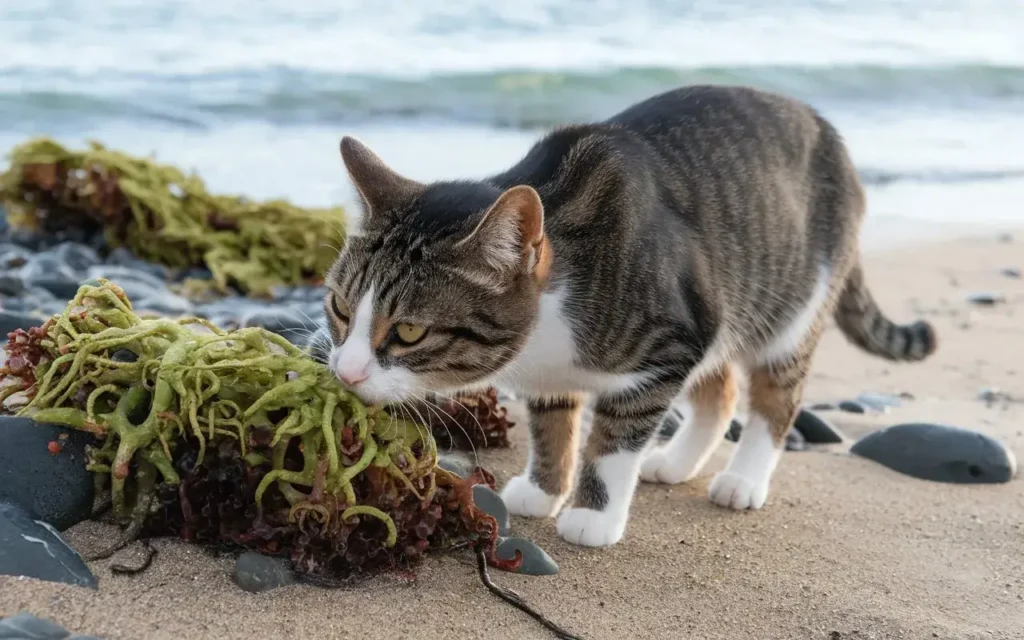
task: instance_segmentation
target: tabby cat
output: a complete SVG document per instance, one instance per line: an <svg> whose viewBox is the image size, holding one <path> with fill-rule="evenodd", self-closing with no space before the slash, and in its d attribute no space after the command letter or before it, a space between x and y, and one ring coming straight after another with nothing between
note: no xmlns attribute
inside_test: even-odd
<svg viewBox="0 0 1024 640"><path fill-rule="evenodd" d="M365 208L361 233L350 238L329 273L326 306L333 346L328 363L340 379L368 402L400 402L430 392L450 392L494 385L527 397L531 449L525 471L509 481L501 493L513 515L558 517L557 530L564 539L584 546L611 545L622 538L637 480L675 484L696 477L728 427L736 407L738 370L749 376L749 420L726 468L712 479L708 494L714 503L736 509L760 509L801 398L813 352L830 316L854 345L890 360L919 361L935 351L936 337L929 323L896 325L881 313L866 286L858 254L858 237L866 199L838 131L809 106L785 97L743 87L691 86L646 99L603 122L560 128L543 137L512 169L484 179L424 184L398 174L351 136L341 141L341 156ZM663 446L654 449L652 435L679 395L692 406L692 419ZM594 419L587 442L578 448L582 407L590 396Z"/></svg>

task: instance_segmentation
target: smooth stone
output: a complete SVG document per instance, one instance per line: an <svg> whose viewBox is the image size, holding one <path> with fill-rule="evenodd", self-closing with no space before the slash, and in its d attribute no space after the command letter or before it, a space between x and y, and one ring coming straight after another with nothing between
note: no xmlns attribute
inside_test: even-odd
<svg viewBox="0 0 1024 640"><path fill-rule="evenodd" d="M194 306L185 298L165 290L164 292L158 292L137 300L133 300L133 307L138 311L148 311L163 315L171 316L188 314L192 313Z"/></svg>
<svg viewBox="0 0 1024 640"><path fill-rule="evenodd" d="M123 289L130 299L134 302L150 296L167 294L172 295L161 278L147 272L132 267L103 264L89 268L86 273L86 279L104 278L116 284Z"/></svg>
<svg viewBox="0 0 1024 640"><path fill-rule="evenodd" d="M8 297L21 296L26 289L24 282L20 276L16 271L6 271L0 275L0 294L6 298Z"/></svg>
<svg viewBox="0 0 1024 640"><path fill-rule="evenodd" d="M0 416L0 501L17 503L58 529L63 530L90 517L94 494L94 475L86 469L86 446L97 442L92 435L82 431L54 425L40 424L24 417ZM58 454L50 453L48 448L51 442L56 442L62 447Z"/></svg>
<svg viewBox="0 0 1024 640"><path fill-rule="evenodd" d="M494 491L484 484L477 484L473 486L473 497L475 506L486 513L494 517L498 524L498 535L507 535L510 530L510 517L506 506L500 496Z"/></svg>
<svg viewBox="0 0 1024 640"><path fill-rule="evenodd" d="M663 438L670 438L681 428L684 418L682 414L674 407L670 409L662 420L658 435Z"/></svg>
<svg viewBox="0 0 1024 640"><path fill-rule="evenodd" d="M0 269L15 269L23 267L34 256L33 252L15 244L5 243L0 245Z"/></svg>
<svg viewBox="0 0 1024 640"><path fill-rule="evenodd" d="M863 414L867 412L865 405L855 401L843 401L838 404L838 408L843 411L856 414Z"/></svg>
<svg viewBox="0 0 1024 640"><path fill-rule="evenodd" d="M966 301L971 304L982 306L993 306L1002 303L1006 301L1005 295L997 292L979 292L970 294L966 297Z"/></svg>
<svg viewBox="0 0 1024 640"><path fill-rule="evenodd" d="M21 269L21 277L27 282L35 282L41 280L61 280L76 281L81 272L77 273L54 254L46 252L38 254L32 257Z"/></svg>
<svg viewBox="0 0 1024 640"><path fill-rule="evenodd" d="M97 252L92 248L84 244L73 242L65 242L50 250L54 256L75 273L80 273L95 265L101 263L101 259Z"/></svg>
<svg viewBox="0 0 1024 640"><path fill-rule="evenodd" d="M0 311L0 342L6 342L6 335L18 329L28 329L40 325L40 321L34 317L26 313L13 311Z"/></svg>
<svg viewBox="0 0 1024 640"><path fill-rule="evenodd" d="M166 280L169 274L169 269L162 265L146 261L138 258L124 247L118 247L111 251L107 258L107 263L110 265L121 266L144 273L162 282Z"/></svg>
<svg viewBox="0 0 1024 640"><path fill-rule="evenodd" d="M288 559L268 556L252 551L246 551L238 557L233 574L234 582L245 591L252 593L259 593L295 583L294 574L288 563Z"/></svg>
<svg viewBox="0 0 1024 640"><path fill-rule="evenodd" d="M127 349L121 349L114 352L111 356L111 360L117 362L130 363L135 362L139 359L139 355Z"/></svg>
<svg viewBox="0 0 1024 640"><path fill-rule="evenodd" d="M785 450L790 451L802 451L807 450L808 444L801 432L796 429L791 428L786 434L785 445Z"/></svg>
<svg viewBox="0 0 1024 640"><path fill-rule="evenodd" d="M21 228L11 228L5 236L11 243L32 251L39 251L54 243L54 239L45 234Z"/></svg>
<svg viewBox="0 0 1024 640"><path fill-rule="evenodd" d="M0 640L64 640L71 636L70 632L63 627L49 620L39 617L27 612L21 612L6 618L0 619ZM78 640L82 640L82 636L75 636Z"/></svg>
<svg viewBox="0 0 1024 640"><path fill-rule="evenodd" d="M456 455L451 454L439 453L437 466L461 478L467 478L472 474L473 469Z"/></svg>
<svg viewBox="0 0 1024 640"><path fill-rule="evenodd" d="M810 411L801 409L798 413L791 431L798 431L809 444L827 444L842 443L844 439L841 433L832 425Z"/></svg>
<svg viewBox="0 0 1024 640"><path fill-rule="evenodd" d="M504 560L510 560L515 558L515 552L519 551L522 555L522 561L520 567L514 572L529 575L555 575L560 571L556 562L541 548L531 540L519 537L499 538L496 550L497 557Z"/></svg>
<svg viewBox="0 0 1024 640"><path fill-rule="evenodd" d="M178 279L180 282L188 279L208 281L213 279L213 275L211 271L204 267L191 267L179 274Z"/></svg>
<svg viewBox="0 0 1024 640"><path fill-rule="evenodd" d="M1013 267L1009 267L1001 269L1000 273L1004 276L1009 278L1018 279L1022 279L1022 273L1020 269Z"/></svg>
<svg viewBox="0 0 1024 640"><path fill-rule="evenodd" d="M0 574L5 575L29 577L54 582L60 582L97 589L97 580L78 553L66 544L54 528L43 521L34 519L23 507L12 504L0 503Z"/></svg>
<svg viewBox="0 0 1024 640"><path fill-rule="evenodd" d="M808 407L809 410L814 411L832 411L837 409L836 405L829 403L816 403Z"/></svg>
<svg viewBox="0 0 1024 640"><path fill-rule="evenodd" d="M856 397L855 401L860 403L876 411L884 413L890 409L900 407L903 403L900 397L890 394L871 392L864 392Z"/></svg>
<svg viewBox="0 0 1024 640"><path fill-rule="evenodd" d="M725 435L725 439L735 443L738 442L742 433L743 425L735 419L730 422L730 426Z"/></svg>
<svg viewBox="0 0 1024 640"><path fill-rule="evenodd" d="M28 281L32 286L44 289L57 298L65 300L70 300L74 298L80 286L80 285L75 279L51 278L35 278Z"/></svg>
<svg viewBox="0 0 1024 640"><path fill-rule="evenodd" d="M853 445L851 452L879 463L893 470L918 478L941 482L967 484L1008 482L1016 474L1016 461L1011 451L997 441L982 434L958 427L923 423L910 423L893 426L870 434Z"/></svg>

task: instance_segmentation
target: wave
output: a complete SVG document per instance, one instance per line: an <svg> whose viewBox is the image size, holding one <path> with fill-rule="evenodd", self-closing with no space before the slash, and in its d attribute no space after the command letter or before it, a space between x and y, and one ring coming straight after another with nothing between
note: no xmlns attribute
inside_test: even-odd
<svg viewBox="0 0 1024 640"><path fill-rule="evenodd" d="M854 103L966 107L1024 101L1024 67L975 65L889 67L873 65L819 66L767 65L683 69L656 67L564 72L507 69L476 73L438 74L409 77L329 73L283 67L191 74L106 73L102 74L40 73L39 69L0 69L0 122L49 122L56 115L82 122L123 118L163 121L174 125L202 127L239 119L291 124L350 122L372 118L431 118L509 127L532 128L607 117L630 103L663 90L687 84L743 84L785 93L825 106Z"/></svg>

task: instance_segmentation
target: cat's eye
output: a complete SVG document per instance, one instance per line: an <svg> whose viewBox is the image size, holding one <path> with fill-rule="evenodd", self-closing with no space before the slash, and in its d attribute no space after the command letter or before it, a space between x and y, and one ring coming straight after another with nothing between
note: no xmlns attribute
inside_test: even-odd
<svg viewBox="0 0 1024 640"><path fill-rule="evenodd" d="M406 323L399 323L394 326L394 333L399 343L405 346L412 346L418 343L425 337L427 330L425 326Z"/></svg>
<svg viewBox="0 0 1024 640"><path fill-rule="evenodd" d="M348 323L349 319L348 314L343 311L343 307L340 302L338 295L334 293L330 293L330 300L331 308L336 317L343 322Z"/></svg>

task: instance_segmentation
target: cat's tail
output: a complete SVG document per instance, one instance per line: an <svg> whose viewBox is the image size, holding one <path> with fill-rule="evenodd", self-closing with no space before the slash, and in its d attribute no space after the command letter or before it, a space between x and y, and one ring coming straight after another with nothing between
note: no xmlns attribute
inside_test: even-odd
<svg viewBox="0 0 1024 640"><path fill-rule="evenodd" d="M867 352L893 361L920 361L935 352L937 345L937 336L931 324L923 320L904 325L896 324L886 317L875 302L865 282L862 268L858 262L848 276L834 315L836 322L848 340Z"/></svg>

